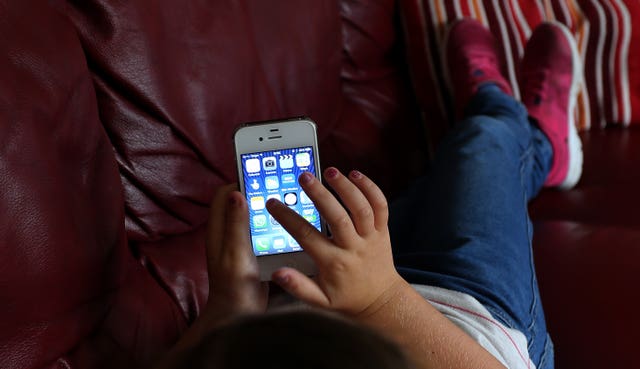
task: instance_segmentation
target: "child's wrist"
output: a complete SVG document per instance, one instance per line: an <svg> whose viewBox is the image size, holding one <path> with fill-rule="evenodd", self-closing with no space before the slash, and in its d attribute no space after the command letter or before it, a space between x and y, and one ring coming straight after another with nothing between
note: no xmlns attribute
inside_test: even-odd
<svg viewBox="0 0 640 369"><path fill-rule="evenodd" d="M408 293L412 288L403 278L398 275L396 277L372 303L363 310L354 316L354 319L363 323L375 323L386 320L386 316L397 304L401 304L403 300L407 299Z"/></svg>

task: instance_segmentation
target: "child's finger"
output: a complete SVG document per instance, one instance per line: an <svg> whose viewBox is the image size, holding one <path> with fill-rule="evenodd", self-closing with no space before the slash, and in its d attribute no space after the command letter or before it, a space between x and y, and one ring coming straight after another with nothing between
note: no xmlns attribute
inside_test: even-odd
<svg viewBox="0 0 640 369"><path fill-rule="evenodd" d="M349 173L349 177L355 186L357 186L365 197L373 210L374 216L374 222L376 230L382 230L387 228L388 224L389 211L388 208L388 203L382 191L373 181L359 171L354 170Z"/></svg>
<svg viewBox="0 0 640 369"><path fill-rule="evenodd" d="M358 236L355 228L348 213L338 201L320 181L309 172L306 172L300 175L299 180L300 185L308 196L314 203L320 214L330 228L333 237L340 245L348 245L351 240Z"/></svg>
<svg viewBox="0 0 640 369"><path fill-rule="evenodd" d="M233 191L227 194L226 201L226 208L225 229L223 243L226 246L223 252L234 261L241 263L243 258L254 257L251 251L251 244L249 230L249 215L246 201L241 193L237 191Z"/></svg>
<svg viewBox="0 0 640 369"><path fill-rule="evenodd" d="M272 276L272 280L293 296L309 304L321 307L330 307L330 301L320 287L311 279L302 273L292 268L281 268L274 272Z"/></svg>
<svg viewBox="0 0 640 369"><path fill-rule="evenodd" d="M320 260L331 252L328 241L324 235L320 232L309 222L280 201L271 198L266 205L269 212L276 220L301 246L309 255L313 260Z"/></svg>
<svg viewBox="0 0 640 369"><path fill-rule="evenodd" d="M374 230L374 212L368 200L357 186L335 168L328 168L325 172L325 178L327 182L333 189L342 201L347 210L350 212L352 221L359 235L364 235Z"/></svg>
<svg viewBox="0 0 640 369"><path fill-rule="evenodd" d="M226 201L228 194L236 188L236 184L230 184L219 188L216 192L210 206L209 215L209 219L207 227L207 237L206 241L207 251L207 255L209 259L215 259L219 258L221 251L224 228L226 208Z"/></svg>

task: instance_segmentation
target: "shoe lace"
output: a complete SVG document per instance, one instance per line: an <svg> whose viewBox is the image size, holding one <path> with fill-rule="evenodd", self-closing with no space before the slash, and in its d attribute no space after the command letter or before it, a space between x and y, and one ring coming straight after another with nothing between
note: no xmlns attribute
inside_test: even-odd
<svg viewBox="0 0 640 369"><path fill-rule="evenodd" d="M533 68L535 69L523 73L522 81L524 82L522 88L523 100L532 100L536 104L538 104L547 97L547 87L550 74L546 68Z"/></svg>
<svg viewBox="0 0 640 369"><path fill-rule="evenodd" d="M465 67L469 70L473 71L478 70L482 70L489 66L497 65L497 61L494 55L490 53L483 52L477 51L479 52L474 53L473 57L471 58L464 59Z"/></svg>

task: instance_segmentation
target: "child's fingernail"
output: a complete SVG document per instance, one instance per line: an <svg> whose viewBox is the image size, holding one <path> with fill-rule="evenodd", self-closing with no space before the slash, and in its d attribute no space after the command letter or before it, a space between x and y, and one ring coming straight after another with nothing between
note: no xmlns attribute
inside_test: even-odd
<svg viewBox="0 0 640 369"><path fill-rule="evenodd" d="M326 177L329 178L336 178L338 175L338 170L335 168L328 168L325 172Z"/></svg>
<svg viewBox="0 0 640 369"><path fill-rule="evenodd" d="M276 275L275 278L274 277L276 283L281 284L287 284L290 280L290 279L289 275L285 274L283 275Z"/></svg>
<svg viewBox="0 0 640 369"><path fill-rule="evenodd" d="M357 170L352 170L350 174L351 178L355 179L359 179L363 177L363 174Z"/></svg>
<svg viewBox="0 0 640 369"><path fill-rule="evenodd" d="M306 184L312 181L313 177L310 172L303 172L299 177L299 183L302 184Z"/></svg>
<svg viewBox="0 0 640 369"><path fill-rule="evenodd" d="M229 205L233 206L237 206L239 202L233 194L231 194L228 198Z"/></svg>

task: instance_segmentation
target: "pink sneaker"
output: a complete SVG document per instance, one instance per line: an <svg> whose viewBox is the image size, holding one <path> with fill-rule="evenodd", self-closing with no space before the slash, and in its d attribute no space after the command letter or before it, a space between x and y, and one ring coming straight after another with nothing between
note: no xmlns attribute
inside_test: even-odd
<svg viewBox="0 0 640 369"><path fill-rule="evenodd" d="M495 40L490 31L477 21L469 18L465 18L454 22L447 31L444 42L445 48L443 64L448 86L454 97L456 115L457 119L463 117L463 112L469 101L477 91L480 85L487 83L493 83L508 94L513 95L510 85L505 79L500 71L501 63Z"/></svg>
<svg viewBox="0 0 640 369"><path fill-rule="evenodd" d="M529 115L537 121L540 128L547 136L553 148L552 165L544 186L569 189L576 185L581 176L583 158L581 142L576 129L573 115L582 75L579 54L573 37L567 28L556 22L542 23L535 29L525 48L525 54L521 64L520 83L523 103L528 110Z"/></svg>

